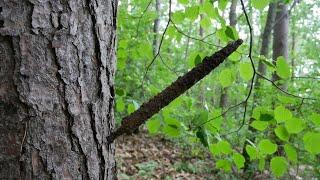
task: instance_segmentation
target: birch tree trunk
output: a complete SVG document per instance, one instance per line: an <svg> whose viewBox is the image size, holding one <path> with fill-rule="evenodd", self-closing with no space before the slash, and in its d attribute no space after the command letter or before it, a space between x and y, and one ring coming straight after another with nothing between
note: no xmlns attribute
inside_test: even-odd
<svg viewBox="0 0 320 180"><path fill-rule="evenodd" d="M106 137L114 126L113 107L114 90L116 26L117 0L59 0L49 0L45 1L35 0L1 0L0 5L0 122L0 179L115 179L114 144L107 145Z"/></svg>

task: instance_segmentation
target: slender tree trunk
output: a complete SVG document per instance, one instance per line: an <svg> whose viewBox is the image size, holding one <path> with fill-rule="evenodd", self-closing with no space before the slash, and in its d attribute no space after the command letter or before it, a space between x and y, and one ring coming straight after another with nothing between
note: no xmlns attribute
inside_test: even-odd
<svg viewBox="0 0 320 180"><path fill-rule="evenodd" d="M277 59L279 56L283 56L287 61L288 57L288 39L289 21L289 17L287 5L284 4L279 2L277 5L276 19L275 20L276 24L274 25L273 42L273 63L276 64ZM282 142L277 138L275 134L273 134L273 138L276 142L278 145L278 151L279 155L284 153L283 146L281 146ZM273 81L277 81L281 79L276 73L273 73L272 77ZM278 84L284 89L288 88L287 87L286 84L282 83ZM275 104L273 101L273 105Z"/></svg>
<svg viewBox="0 0 320 180"><path fill-rule="evenodd" d="M156 0L155 9L156 9L157 17L154 21L153 28L154 37L153 40L153 55L155 56L158 52L159 44L159 40L158 36L159 32L160 22L159 15L160 17L160 4L161 4L160 0Z"/></svg>
<svg viewBox="0 0 320 180"><path fill-rule="evenodd" d="M117 0L106 1L102 0L92 1L88 0L48 1L24 1L0 1L0 18L1 22L0 31L0 131L0 179L115 179L114 145L107 145L106 138L114 126L113 107L115 63L116 24Z"/></svg>
<svg viewBox="0 0 320 180"><path fill-rule="evenodd" d="M199 95L200 105L203 107L205 107L206 100L205 99L205 86L202 81L200 82L199 83L199 87L200 91ZM204 34L204 30L201 26L200 24L199 26L199 34L200 38L203 38ZM203 0L199 0L199 4L201 5L203 4ZM203 18L203 14L200 14L200 22ZM200 50L202 48L202 44L200 44L199 47Z"/></svg>
<svg viewBox="0 0 320 180"><path fill-rule="evenodd" d="M273 48L273 62L276 63L276 61L279 56L283 56L287 61L288 57L288 35L289 25L288 10L287 6L283 3L278 3L277 5L277 9L276 18L275 22L278 22L274 25ZM280 78L275 72L273 75L273 80L275 81L280 80Z"/></svg>
<svg viewBox="0 0 320 180"><path fill-rule="evenodd" d="M235 0L232 0L229 13L229 20L230 26L231 26L235 27L237 22L237 17L236 12L237 2L239 1ZM220 105L220 106L223 111L226 107L227 109L228 103L228 87L224 87L226 88L221 88Z"/></svg>
<svg viewBox="0 0 320 180"><path fill-rule="evenodd" d="M269 50L272 28L274 21L276 13L275 8L275 4L270 2L269 6L266 23L264 29L262 36L262 42L261 46L260 55L267 57L269 56ZM260 95L259 91L260 85L260 78L259 76L255 79L254 90L254 96L253 98L255 103L253 107L253 108L258 104L257 101L259 100L257 100ZM245 165L244 170L246 173L247 169L248 171L250 158L245 149L246 145L250 144L246 140L243 147L243 155L245 158ZM266 71L266 66L260 61L259 60L258 67L258 72L263 75L265 75ZM248 131L251 132L255 132L255 129L250 126L249 125ZM249 137L250 141L253 142L255 141L255 136L251 136L253 137ZM254 119L249 119L249 123L250 125L253 120Z"/></svg>

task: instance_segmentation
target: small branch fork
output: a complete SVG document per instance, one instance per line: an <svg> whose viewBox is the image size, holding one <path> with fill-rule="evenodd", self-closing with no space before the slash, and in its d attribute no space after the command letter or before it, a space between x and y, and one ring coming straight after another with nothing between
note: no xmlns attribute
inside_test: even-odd
<svg viewBox="0 0 320 180"><path fill-rule="evenodd" d="M155 114L159 112L163 108L190 88L207 75L214 69L220 65L223 61L239 47L242 43L244 42L240 39L230 43L226 46L212 55L204 58L202 62L195 67L184 75L180 77L169 86L161 92L145 103L138 109L128 116L124 117L122 121L121 126L113 132L107 137L107 142L110 144L118 137L126 133L131 133Z"/></svg>

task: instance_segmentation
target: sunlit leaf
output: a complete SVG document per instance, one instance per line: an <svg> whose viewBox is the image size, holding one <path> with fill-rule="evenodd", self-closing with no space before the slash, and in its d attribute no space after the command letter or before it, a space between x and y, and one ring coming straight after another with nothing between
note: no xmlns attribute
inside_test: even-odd
<svg viewBox="0 0 320 180"><path fill-rule="evenodd" d="M250 125L252 127L260 131L263 131L268 127L269 123L270 122L262 121L258 121L257 120L253 121Z"/></svg>
<svg viewBox="0 0 320 180"><path fill-rule="evenodd" d="M232 157L233 160L238 170L239 169L240 169L244 167L245 159L240 153L234 153Z"/></svg>
<svg viewBox="0 0 320 180"><path fill-rule="evenodd" d="M290 110L287 109L283 106L278 106L274 111L275 118L278 123L284 122L290 120L292 117L292 112L291 114Z"/></svg>
<svg viewBox="0 0 320 180"><path fill-rule="evenodd" d="M123 112L125 109L125 104L122 98L118 98L116 102L116 110L119 112Z"/></svg>
<svg viewBox="0 0 320 180"><path fill-rule="evenodd" d="M257 159L258 155L258 153L257 149L250 145L247 145L246 147L246 151L248 154L250 158L250 160L254 160Z"/></svg>
<svg viewBox="0 0 320 180"><path fill-rule="evenodd" d="M269 4L269 0L252 0L251 3L252 1L252 6L257 9L262 10Z"/></svg>
<svg viewBox="0 0 320 180"><path fill-rule="evenodd" d="M192 7L187 7L185 10L185 16L190 19L193 20L197 19L197 18L199 14L199 6L190 6Z"/></svg>
<svg viewBox="0 0 320 180"><path fill-rule="evenodd" d="M312 115L310 117L311 120L314 124L315 125L318 127L320 127L320 114L314 113L312 113Z"/></svg>
<svg viewBox="0 0 320 180"><path fill-rule="evenodd" d="M231 170L231 164L228 160L222 159L218 160L216 163L216 167L222 169L227 172L230 172Z"/></svg>
<svg viewBox="0 0 320 180"><path fill-rule="evenodd" d="M284 79L288 79L290 76L291 75L290 68L285 59L283 56L281 56L277 58L276 65L276 69L277 67L276 71L279 76L280 77Z"/></svg>
<svg viewBox="0 0 320 180"><path fill-rule="evenodd" d="M239 68L240 72L240 74L241 78L242 78L246 81L250 80L251 78L252 80L253 73L253 69L251 65L251 63L247 63L249 62L245 63L241 63Z"/></svg>
<svg viewBox="0 0 320 180"><path fill-rule="evenodd" d="M300 119L296 118L291 118L291 119L286 121L285 124L285 126L288 132L292 134L293 133L297 133L301 132L304 128L305 127L305 123Z"/></svg>
<svg viewBox="0 0 320 180"><path fill-rule="evenodd" d="M179 3L184 5L188 4L188 1L190 0L178 0Z"/></svg>
<svg viewBox="0 0 320 180"><path fill-rule="evenodd" d="M312 154L320 154L320 148L319 144L320 140L320 133L312 132L307 132L303 137L304 146L306 150Z"/></svg>
<svg viewBox="0 0 320 180"><path fill-rule="evenodd" d="M227 87L231 85L232 84L234 79L233 78L232 73L230 69L225 69L220 73L219 80L220 82L223 87Z"/></svg>
<svg viewBox="0 0 320 180"><path fill-rule="evenodd" d="M149 133L153 134L157 132L158 132L158 131L160 127L161 123L160 119L156 118L158 119L152 119L146 122L146 126L149 132Z"/></svg>
<svg viewBox="0 0 320 180"><path fill-rule="evenodd" d="M264 139L260 141L258 145L259 151L263 154L270 154L270 155L276 152L277 150L277 145L273 143L269 140L268 139Z"/></svg>
<svg viewBox="0 0 320 180"><path fill-rule="evenodd" d="M272 174L276 176L277 177L283 176L286 172L288 168L288 163L284 157L276 156L271 159L270 166Z"/></svg>
<svg viewBox="0 0 320 180"><path fill-rule="evenodd" d="M277 126L274 131L277 137L282 140L284 141L288 141L289 137L289 133L287 131L285 127L280 125L281 126Z"/></svg>
<svg viewBox="0 0 320 180"><path fill-rule="evenodd" d="M230 154L232 151L231 145L226 141L219 141L217 144L217 149L218 147L220 151L225 154Z"/></svg>
<svg viewBox="0 0 320 180"><path fill-rule="evenodd" d="M229 0L219 0L218 3L218 5L219 9L224 10L226 8L228 1Z"/></svg>
<svg viewBox="0 0 320 180"><path fill-rule="evenodd" d="M288 144L285 144L284 148L287 158L291 161L295 163L297 162L297 157L298 159L297 153L294 147Z"/></svg>

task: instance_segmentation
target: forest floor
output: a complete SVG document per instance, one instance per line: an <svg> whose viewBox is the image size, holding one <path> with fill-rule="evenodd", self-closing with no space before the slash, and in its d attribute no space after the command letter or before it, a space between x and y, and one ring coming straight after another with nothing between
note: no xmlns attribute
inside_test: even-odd
<svg viewBox="0 0 320 180"><path fill-rule="evenodd" d="M120 137L116 144L116 155L118 175L118 179L213 179L214 164L210 157L193 157L173 143L159 135L153 136L150 135L146 132L142 131L137 134L132 134L134 135Z"/></svg>

